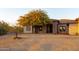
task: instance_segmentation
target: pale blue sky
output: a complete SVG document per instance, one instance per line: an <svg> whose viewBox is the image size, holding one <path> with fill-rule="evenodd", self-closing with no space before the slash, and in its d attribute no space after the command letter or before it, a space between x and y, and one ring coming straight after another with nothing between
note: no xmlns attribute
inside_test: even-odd
<svg viewBox="0 0 79 59"><path fill-rule="evenodd" d="M66 19L75 19L76 18L79 17L79 8L40 8L46 11L50 18L54 18L54 19L61 19L61 18L66 18ZM19 16L21 16L27 13L31 10L32 10L32 8L0 8L0 20L4 20L6 22L10 23L10 24L16 24L16 21L19 18ZM34 8L33 8L34 9Z"/></svg>

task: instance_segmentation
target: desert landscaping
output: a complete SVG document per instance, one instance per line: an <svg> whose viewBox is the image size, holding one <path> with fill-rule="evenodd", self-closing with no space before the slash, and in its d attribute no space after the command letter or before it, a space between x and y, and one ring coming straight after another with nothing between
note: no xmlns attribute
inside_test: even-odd
<svg viewBox="0 0 79 59"><path fill-rule="evenodd" d="M14 35L7 34L9 35L0 36L0 50L3 51L78 51L79 49L79 36L71 35L60 35L46 34L20 34L18 35L22 38L20 39L13 39Z"/></svg>
<svg viewBox="0 0 79 59"><path fill-rule="evenodd" d="M62 19L51 18L49 14L46 12L46 8L45 10L41 9L36 9L32 10L34 9L29 10L29 9L27 10L28 9L16 9L16 10L14 9L2 9L1 12L3 11L3 13L0 15L3 16L1 15L5 16L6 11L7 12L9 12L5 10L11 10L10 15L9 15L7 15L7 18L4 17L2 18L6 18L5 19L9 18L11 14L13 17L14 15L14 17L7 20L8 21L4 20L0 20L0 51L79 51L79 17L78 17L74 19L64 19L60 18ZM51 15L55 12L57 11L54 11L53 13L53 8L52 10L51 8L52 13L49 11L50 9L48 9L48 12L52 14ZM24 12L24 10L26 10L28 11L26 12ZM18 13L17 12L16 14L17 10L20 12ZM20 13L23 12L22 13L23 14L19 14ZM58 9L57 10L60 12ZM10 23L8 22L11 21ZM18 15L18 19L17 17ZM15 18L15 22L14 20ZM19 11L20 10L22 11ZM57 14L58 16L58 13ZM5 11L5 13L4 12Z"/></svg>

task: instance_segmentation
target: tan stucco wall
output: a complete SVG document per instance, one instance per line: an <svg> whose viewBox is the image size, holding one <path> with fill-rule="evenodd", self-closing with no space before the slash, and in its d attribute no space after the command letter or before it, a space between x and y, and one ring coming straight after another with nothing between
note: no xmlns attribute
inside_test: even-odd
<svg viewBox="0 0 79 59"><path fill-rule="evenodd" d="M75 24L69 24L69 34L72 35L77 35L78 33L78 24L74 23Z"/></svg>
<svg viewBox="0 0 79 59"><path fill-rule="evenodd" d="M79 19L77 22L77 30L79 36Z"/></svg>

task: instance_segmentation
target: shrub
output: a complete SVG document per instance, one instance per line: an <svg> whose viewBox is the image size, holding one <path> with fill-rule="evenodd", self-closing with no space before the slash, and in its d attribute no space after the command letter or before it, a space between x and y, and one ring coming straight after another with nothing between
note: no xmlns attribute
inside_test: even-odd
<svg viewBox="0 0 79 59"><path fill-rule="evenodd" d="M4 28L0 27L0 35L3 35L7 33L7 32Z"/></svg>

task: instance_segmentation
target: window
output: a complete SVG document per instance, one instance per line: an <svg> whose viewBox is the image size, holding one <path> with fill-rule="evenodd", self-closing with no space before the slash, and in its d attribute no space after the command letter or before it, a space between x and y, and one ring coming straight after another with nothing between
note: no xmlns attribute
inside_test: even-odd
<svg viewBox="0 0 79 59"><path fill-rule="evenodd" d="M59 30L62 32L66 31L66 27L64 26L60 26Z"/></svg>
<svg viewBox="0 0 79 59"><path fill-rule="evenodd" d="M31 29L31 27L30 26L26 26L26 31L30 31Z"/></svg>

